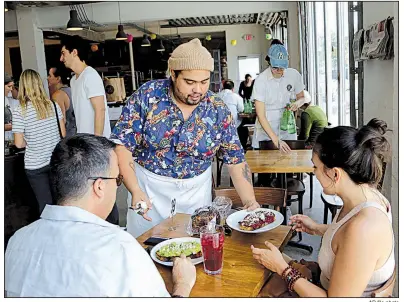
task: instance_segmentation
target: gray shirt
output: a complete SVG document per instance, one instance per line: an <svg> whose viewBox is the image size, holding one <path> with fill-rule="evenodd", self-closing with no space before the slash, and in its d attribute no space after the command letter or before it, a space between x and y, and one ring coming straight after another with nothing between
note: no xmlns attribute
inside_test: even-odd
<svg viewBox="0 0 404 302"><path fill-rule="evenodd" d="M66 118L65 116L66 122L66 138L70 137L76 134L77 132L76 122L75 117L72 100L71 95L71 88L69 87L62 87L61 90L65 92L68 96L70 103L69 109L66 110Z"/></svg>

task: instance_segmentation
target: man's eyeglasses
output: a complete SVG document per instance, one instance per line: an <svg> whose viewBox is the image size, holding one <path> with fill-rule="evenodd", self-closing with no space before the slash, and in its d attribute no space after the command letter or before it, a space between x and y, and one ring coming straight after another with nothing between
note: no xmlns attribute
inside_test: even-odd
<svg viewBox="0 0 404 302"><path fill-rule="evenodd" d="M270 68L274 71L280 72L285 70L283 69L285 68L272 67Z"/></svg>
<svg viewBox="0 0 404 302"><path fill-rule="evenodd" d="M111 177L90 177L87 179L92 180L102 179L106 180L111 179L115 179L116 181L117 186L120 186L121 185L123 181L123 176L121 175L117 175L119 176L115 178Z"/></svg>

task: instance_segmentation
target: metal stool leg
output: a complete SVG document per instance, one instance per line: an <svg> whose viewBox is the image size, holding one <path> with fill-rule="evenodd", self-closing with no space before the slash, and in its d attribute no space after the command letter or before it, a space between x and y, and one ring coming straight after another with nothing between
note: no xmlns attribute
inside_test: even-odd
<svg viewBox="0 0 404 302"><path fill-rule="evenodd" d="M314 177L313 173L308 174L310 175L310 208L312 208L313 200L313 175Z"/></svg>

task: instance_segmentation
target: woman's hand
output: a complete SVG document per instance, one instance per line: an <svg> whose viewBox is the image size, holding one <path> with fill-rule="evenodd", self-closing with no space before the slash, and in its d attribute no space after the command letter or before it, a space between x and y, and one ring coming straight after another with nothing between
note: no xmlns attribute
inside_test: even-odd
<svg viewBox="0 0 404 302"><path fill-rule="evenodd" d="M290 110L293 111L297 111L303 104L304 106L305 100L306 102L305 98L299 98L301 99L297 100L290 105Z"/></svg>
<svg viewBox="0 0 404 302"><path fill-rule="evenodd" d="M256 248L251 244L251 249L253 254L253 258L257 260L257 261L268 269L281 275L282 273L288 266L281 253L278 248L268 241L265 241L265 245L269 248L267 249L262 249Z"/></svg>
<svg viewBox="0 0 404 302"><path fill-rule="evenodd" d="M277 148L283 153L290 153L291 151L290 147L283 141L279 139L275 140L273 140L274 143Z"/></svg>
<svg viewBox="0 0 404 302"><path fill-rule="evenodd" d="M289 225L292 225L292 229L297 231L300 232L304 232L308 234L315 235L317 234L318 226L319 224L314 221L309 217L305 215L298 214L290 217L290 220Z"/></svg>

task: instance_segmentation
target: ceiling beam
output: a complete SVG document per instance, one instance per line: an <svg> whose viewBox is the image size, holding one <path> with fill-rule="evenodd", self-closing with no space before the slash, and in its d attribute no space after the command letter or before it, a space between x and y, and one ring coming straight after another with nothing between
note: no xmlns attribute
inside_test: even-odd
<svg viewBox="0 0 404 302"><path fill-rule="evenodd" d="M66 35L71 36L73 36L77 35L83 38L83 39L98 42L104 42L105 40L105 34L86 29L79 31L70 31L62 29L52 28L41 29L44 31L49 31Z"/></svg>

